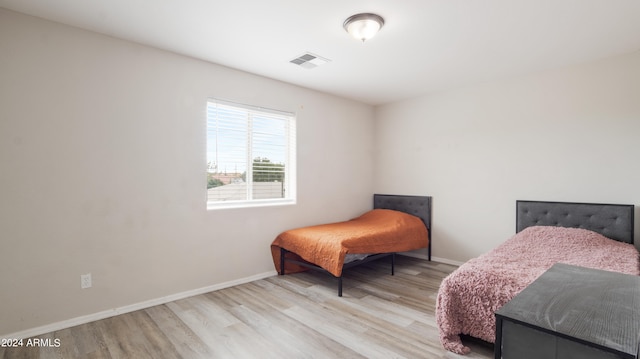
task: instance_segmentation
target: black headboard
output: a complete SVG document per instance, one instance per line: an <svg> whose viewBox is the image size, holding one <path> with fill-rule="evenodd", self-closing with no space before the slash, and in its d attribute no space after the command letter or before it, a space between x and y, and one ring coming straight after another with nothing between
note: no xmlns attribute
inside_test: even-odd
<svg viewBox="0 0 640 359"><path fill-rule="evenodd" d="M559 202L529 201L517 200L516 205L516 233L528 227L537 225L548 226L555 226L587 229L601 234L615 240L628 243L634 243L634 205L608 204Z"/></svg>
<svg viewBox="0 0 640 359"><path fill-rule="evenodd" d="M431 227L431 197L429 196L390 195L378 194L374 194L374 209L389 209L407 213L415 216L421 218L429 230Z"/></svg>
<svg viewBox="0 0 640 359"><path fill-rule="evenodd" d="M410 214L420 218L426 224L429 239L428 248L428 260L431 261L432 244L431 231L432 226L431 223L431 197L429 196L392 195L374 194L374 209L390 209Z"/></svg>

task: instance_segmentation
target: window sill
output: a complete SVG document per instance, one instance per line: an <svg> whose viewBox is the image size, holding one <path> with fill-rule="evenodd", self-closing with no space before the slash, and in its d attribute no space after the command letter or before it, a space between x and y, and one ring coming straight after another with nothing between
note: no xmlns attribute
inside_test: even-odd
<svg viewBox="0 0 640 359"><path fill-rule="evenodd" d="M275 199L273 200L265 200L243 201L232 201L210 202L207 203L207 210L231 209L240 208L245 208L268 207L275 206L296 205L296 199Z"/></svg>

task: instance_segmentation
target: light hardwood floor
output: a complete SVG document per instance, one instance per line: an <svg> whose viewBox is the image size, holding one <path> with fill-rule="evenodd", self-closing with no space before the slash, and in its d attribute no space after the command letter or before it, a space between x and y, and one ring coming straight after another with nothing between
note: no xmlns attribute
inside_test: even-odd
<svg viewBox="0 0 640 359"><path fill-rule="evenodd" d="M351 269L344 275L344 293L342 298L337 296L336 279L327 274L312 272L272 277L233 287L42 335L38 339L60 340L59 348L0 348L0 358L474 358L493 358L492 347L467 342L472 349L472 354L460 356L444 351L440 345L434 316L435 300L439 283L456 267L397 255L395 276L391 276L389 260L384 259Z"/></svg>

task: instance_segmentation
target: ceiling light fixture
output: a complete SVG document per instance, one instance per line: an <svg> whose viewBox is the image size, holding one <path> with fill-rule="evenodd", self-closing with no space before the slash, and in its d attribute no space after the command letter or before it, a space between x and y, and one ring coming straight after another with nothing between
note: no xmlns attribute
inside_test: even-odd
<svg viewBox="0 0 640 359"><path fill-rule="evenodd" d="M384 19L378 15L370 13L362 13L348 17L343 24L344 29L355 38L363 42L374 37L384 24Z"/></svg>

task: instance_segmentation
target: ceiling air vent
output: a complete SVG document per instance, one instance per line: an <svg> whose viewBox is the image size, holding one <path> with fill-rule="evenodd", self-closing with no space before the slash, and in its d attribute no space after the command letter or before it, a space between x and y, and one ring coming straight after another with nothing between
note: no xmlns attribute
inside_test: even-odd
<svg viewBox="0 0 640 359"><path fill-rule="evenodd" d="M306 69L312 69L323 64L330 62L330 60L310 53L306 53L290 61L292 63L300 66Z"/></svg>

